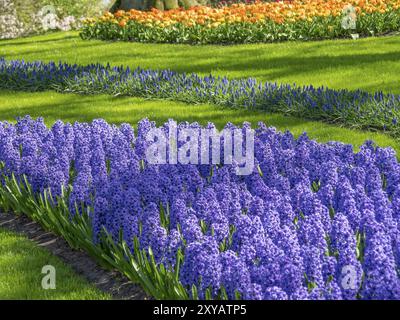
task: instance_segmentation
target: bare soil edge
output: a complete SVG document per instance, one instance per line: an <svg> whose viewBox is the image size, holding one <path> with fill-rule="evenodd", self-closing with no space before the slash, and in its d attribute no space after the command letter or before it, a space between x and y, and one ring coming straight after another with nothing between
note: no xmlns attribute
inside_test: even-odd
<svg viewBox="0 0 400 320"><path fill-rule="evenodd" d="M73 270L102 291L110 294L114 300L151 300L139 286L133 283L116 271L108 271L101 267L85 252L71 249L66 241L60 237L50 232L46 231L37 223L22 215L17 215L0 212L0 228L25 235L28 239L32 241L37 245L46 249L56 256L60 258L63 262L72 267Z"/></svg>

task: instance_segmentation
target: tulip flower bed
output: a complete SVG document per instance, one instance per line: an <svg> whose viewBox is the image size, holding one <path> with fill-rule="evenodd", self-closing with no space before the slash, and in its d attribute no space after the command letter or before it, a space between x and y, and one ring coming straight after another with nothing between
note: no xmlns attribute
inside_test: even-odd
<svg viewBox="0 0 400 320"><path fill-rule="evenodd" d="M238 108L259 109L269 112L280 112L306 118L342 124L351 127L385 130L398 137L400 112L400 96L380 92L372 94L363 91L333 90L323 87L315 88L311 86L298 87L289 85L279 85L272 83L262 83L250 78L238 80L209 76L204 77L194 74L182 74L167 70L152 70L105 66L98 64L84 66L52 63L13 61L0 60L0 75L2 79L0 87L4 89L37 91L54 89L61 92L72 92L84 94L92 94L103 93L114 95L121 95L138 96L152 99L157 98L170 99L194 104L199 103L210 103L222 106Z"/></svg>
<svg viewBox="0 0 400 320"><path fill-rule="evenodd" d="M166 11L159 11L155 9L149 12L130 10L129 12L119 11L114 14L108 12L103 17L87 19L81 31L81 38L86 39L119 40L130 41L151 42L205 44L246 43L267 42L290 40L328 39L349 36L351 32L364 36L376 35L400 30L400 0L376 0L372 1L354 0L293 0L295 1L257 2L253 4L236 4L220 8L214 8L202 6L191 8L187 10L177 9ZM345 9L350 4L352 8Z"/></svg>
<svg viewBox="0 0 400 320"><path fill-rule="evenodd" d="M253 173L247 176L237 176L232 165L154 165L147 163L144 153L148 146L147 133L156 126L147 120L139 122L137 134L130 125L112 126L101 120L86 123L65 124L59 121L51 129L45 126L42 119L33 120L26 116L15 124L0 122L0 155L1 171L0 206L4 209L27 214L47 227L63 235L72 245L86 249L105 263L118 269L132 279L141 283L145 290L156 298L273 299L400 299L400 280L397 271L400 265L400 166L392 149L382 149L367 142L356 155L351 146L338 143L319 144L303 135L296 140L289 132L280 133L261 124L255 131L255 153L256 165ZM198 131L202 128L197 124L181 123L177 131L189 128ZM165 133L171 129L170 122L159 128ZM227 125L226 130L234 130L233 125ZM243 130L250 126L244 123Z"/></svg>

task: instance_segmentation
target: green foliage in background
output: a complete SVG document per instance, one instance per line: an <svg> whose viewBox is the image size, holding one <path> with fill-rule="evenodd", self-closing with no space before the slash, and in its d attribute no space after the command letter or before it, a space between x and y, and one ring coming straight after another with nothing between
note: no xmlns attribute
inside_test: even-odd
<svg viewBox="0 0 400 320"><path fill-rule="evenodd" d="M16 0L0 0L0 39L5 38L14 38L27 35L41 33L44 31L42 23L42 17L44 12L49 11L42 9L53 7L57 16L60 21L67 17L74 17L76 22L73 27L78 26L81 18L100 15L107 7L107 2L103 0Z"/></svg>

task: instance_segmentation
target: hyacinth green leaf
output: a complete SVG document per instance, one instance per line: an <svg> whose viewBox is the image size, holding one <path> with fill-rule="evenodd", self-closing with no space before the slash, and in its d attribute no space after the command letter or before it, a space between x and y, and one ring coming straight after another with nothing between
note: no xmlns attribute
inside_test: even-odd
<svg viewBox="0 0 400 320"><path fill-rule="evenodd" d="M239 291L235 290L235 299L237 300L241 300L241 293Z"/></svg>
<svg viewBox="0 0 400 320"><path fill-rule="evenodd" d="M207 223L203 220L200 220L200 226L203 234L206 234L208 229Z"/></svg>
<svg viewBox="0 0 400 320"><path fill-rule="evenodd" d="M263 177L263 173L261 168L258 164L257 167L257 169L260 176Z"/></svg>
<svg viewBox="0 0 400 320"><path fill-rule="evenodd" d="M212 294L212 290L211 288L207 288L205 292L205 300L211 300L213 299Z"/></svg>
<svg viewBox="0 0 400 320"><path fill-rule="evenodd" d="M176 255L176 260L174 273L175 279L178 283L179 279L181 265L184 259L181 248L178 248Z"/></svg>
<svg viewBox="0 0 400 320"><path fill-rule="evenodd" d="M225 288L222 284L221 286L220 291L220 296L221 300L229 300L226 289Z"/></svg>
<svg viewBox="0 0 400 320"><path fill-rule="evenodd" d="M193 284L191 288L192 299L195 300L199 300L198 291L196 285Z"/></svg>

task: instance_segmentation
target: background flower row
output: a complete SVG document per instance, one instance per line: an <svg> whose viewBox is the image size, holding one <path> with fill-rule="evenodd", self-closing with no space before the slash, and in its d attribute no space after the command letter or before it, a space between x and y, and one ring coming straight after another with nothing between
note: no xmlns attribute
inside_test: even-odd
<svg viewBox="0 0 400 320"><path fill-rule="evenodd" d="M196 6L187 10L179 9L164 11L153 9L149 11L143 11L131 10L127 12L118 11L114 14L108 12L103 17L87 19L81 33L82 38L87 39L95 38L107 40L125 40L145 42L208 43L236 43L265 42L301 39L299 40L333 38L349 36L351 32L360 34L364 36L380 34L391 31L398 31L400 26L400 0L376 0L372 1L354 0L319 0L313 1L293 0L295 1L257 2L253 4L245 4L241 3L219 8L213 8L205 6Z"/></svg>
<svg viewBox="0 0 400 320"><path fill-rule="evenodd" d="M115 95L123 95L170 99L192 103L210 103L222 106L238 108L258 109L270 112L281 112L301 117L339 123L351 127L385 130L398 137L400 113L400 96L378 92L373 94L363 91L335 90L323 87L289 85L272 83L263 83L251 78L232 80L225 78L192 74L179 73L169 70L149 70L137 68L133 71L129 68L95 64L84 66L61 63L26 62L17 60L11 62L0 58L0 74L2 78L0 88L19 90L37 91L53 89L62 92L74 92L84 94L92 94L105 93Z"/></svg>

